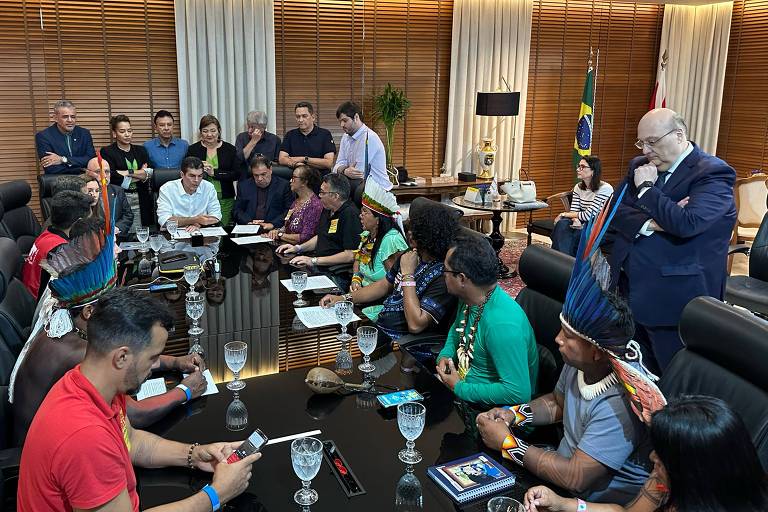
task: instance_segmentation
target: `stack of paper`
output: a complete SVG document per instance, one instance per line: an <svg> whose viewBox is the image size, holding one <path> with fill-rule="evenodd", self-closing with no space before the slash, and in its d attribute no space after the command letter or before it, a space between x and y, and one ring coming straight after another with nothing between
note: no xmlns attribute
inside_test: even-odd
<svg viewBox="0 0 768 512"><path fill-rule="evenodd" d="M231 238L232 242L238 245L245 245L259 243L271 242L272 240L270 238L257 235L252 236L247 236L243 237Z"/></svg>
<svg viewBox="0 0 768 512"><path fill-rule="evenodd" d="M254 235L258 233L261 227L260 225L256 224L249 224L245 225L236 225L230 234L247 234Z"/></svg>
<svg viewBox="0 0 768 512"><path fill-rule="evenodd" d="M296 315L303 324L308 328L317 328L337 324L339 324L333 307L327 308L318 306L314 307L295 308ZM360 321L360 317L353 313L350 322Z"/></svg>
<svg viewBox="0 0 768 512"><path fill-rule="evenodd" d="M324 275L317 276L312 276L307 278L306 288L303 290L325 289L337 287L336 286L331 279ZM296 292L291 279L285 279L280 281L283 286L290 292Z"/></svg>

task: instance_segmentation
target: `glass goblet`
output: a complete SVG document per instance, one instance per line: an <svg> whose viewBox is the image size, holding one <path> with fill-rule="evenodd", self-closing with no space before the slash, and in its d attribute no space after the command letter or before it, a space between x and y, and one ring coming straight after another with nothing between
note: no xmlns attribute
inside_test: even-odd
<svg viewBox="0 0 768 512"><path fill-rule="evenodd" d="M347 326L352 319L353 311L353 303L350 301L339 301L334 304L334 308L336 319L341 325L341 332L336 338L343 342L349 342L353 337L347 333Z"/></svg>
<svg viewBox="0 0 768 512"><path fill-rule="evenodd" d="M293 468L296 474L302 481L302 488L294 494L294 499L299 505L306 506L314 504L318 499L318 493L314 490L310 488L311 481L317 474L320 468L322 461L322 442L315 438L308 437L294 440L291 444L291 457Z"/></svg>
<svg viewBox="0 0 768 512"><path fill-rule="evenodd" d="M414 464L419 462L423 459L421 453L414 449L415 445L414 441L419 437L423 430L425 423L425 414L426 410L424 405L416 402L406 402L398 406L397 413L398 425L401 433L406 439L406 449L401 450L398 455L399 460L407 464Z"/></svg>
<svg viewBox="0 0 768 512"><path fill-rule="evenodd" d="M307 282L307 272L301 271L291 272L291 282L293 286L297 293L297 299L293 303L294 306L301 307L307 306L309 303L302 298L302 293L305 288L306 290Z"/></svg>
<svg viewBox="0 0 768 512"><path fill-rule="evenodd" d="M189 286L189 290L187 296L192 295L195 291L195 287L200 275L201 269L199 264L184 265L184 278Z"/></svg>
<svg viewBox="0 0 768 512"><path fill-rule="evenodd" d="M525 512L525 507L518 501L510 497L500 496L499 497L495 497L488 501L487 506L487 512Z"/></svg>
<svg viewBox="0 0 768 512"><path fill-rule="evenodd" d="M203 333L204 331L198 324L198 320L201 318L204 311L204 304L203 295L196 293L186 296L186 313L193 321L193 326L188 331L189 335L197 336Z"/></svg>
<svg viewBox="0 0 768 512"><path fill-rule="evenodd" d="M363 363L358 366L359 370L365 373L373 372L376 368L370 361L370 354L376 349L378 331L376 327L368 326L364 326L357 329L357 341L360 351L364 356Z"/></svg>
<svg viewBox="0 0 768 512"><path fill-rule="evenodd" d="M147 249L146 248L146 244L149 238L149 227L140 226L136 230L137 239L141 244L140 252L144 253Z"/></svg>
<svg viewBox="0 0 768 512"><path fill-rule="evenodd" d="M166 228L171 237L172 241L175 237L178 229L178 222L175 220L171 219L166 222Z"/></svg>
<svg viewBox="0 0 768 512"><path fill-rule="evenodd" d="M241 341L233 341L226 344L224 348L225 352L225 362L234 375L234 380L227 384L227 388L233 391L242 389L246 386L245 382L239 379L239 374L245 364L247 357L247 344Z"/></svg>
<svg viewBox="0 0 768 512"><path fill-rule="evenodd" d="M165 242L165 238L161 235L154 235L149 238L149 244L154 254L154 260L156 264L158 261L158 255L160 250Z"/></svg>

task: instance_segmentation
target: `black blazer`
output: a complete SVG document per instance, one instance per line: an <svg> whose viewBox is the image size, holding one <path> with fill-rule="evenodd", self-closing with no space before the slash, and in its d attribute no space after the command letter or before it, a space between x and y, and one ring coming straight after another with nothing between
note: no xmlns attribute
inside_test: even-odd
<svg viewBox="0 0 768 512"><path fill-rule="evenodd" d="M155 204L150 185L150 179L144 182L138 181L136 184L136 191L138 195L141 221L142 226L150 226L154 225L156 221L155 210ZM108 146L102 147L101 152L103 159L107 161L110 167L110 184L121 187L125 178L116 171L126 169L125 160L125 153L118 148L117 143L113 143ZM132 151L139 168L149 163L149 158L146 149L141 145L131 144Z"/></svg>
<svg viewBox="0 0 768 512"><path fill-rule="evenodd" d="M270 184L266 190L267 196L264 221L271 224L276 228L282 227L288 210L294 200L294 196L290 189L288 181L273 175ZM253 220L260 220L255 218L257 206L256 202L257 194L257 187L253 179L249 178L238 183L238 196L233 208L232 217L237 224L246 224Z"/></svg>
<svg viewBox="0 0 768 512"><path fill-rule="evenodd" d="M116 185L109 184L108 187L108 195L110 203L110 207L113 208L111 212L115 220L115 226L119 229L120 233L117 238L120 240L127 240L131 226L133 222L134 215L126 196L123 188ZM103 207L102 214L103 216Z"/></svg>
<svg viewBox="0 0 768 512"><path fill-rule="evenodd" d="M243 178L242 171L242 163L238 157L235 146L227 142L223 142L221 147L217 149L219 167L215 170L213 178L220 182L222 193L222 198L234 198L235 194L234 183ZM207 157L207 148L199 141L189 146L186 156L193 156L205 161Z"/></svg>

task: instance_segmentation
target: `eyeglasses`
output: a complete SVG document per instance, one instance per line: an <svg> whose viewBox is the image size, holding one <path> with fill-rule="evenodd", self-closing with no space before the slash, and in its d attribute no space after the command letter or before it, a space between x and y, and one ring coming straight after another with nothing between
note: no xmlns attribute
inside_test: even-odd
<svg viewBox="0 0 768 512"><path fill-rule="evenodd" d="M591 169L591 167L587 165L581 165L581 164L577 166L577 169L580 170Z"/></svg>
<svg viewBox="0 0 768 512"><path fill-rule="evenodd" d="M680 128L674 128L663 135L652 141L645 141L638 139L635 143L635 147L641 150L646 146L653 148L657 144L664 138L670 134L678 130Z"/></svg>
<svg viewBox="0 0 768 512"><path fill-rule="evenodd" d="M292 175L291 178L291 180L300 180L301 178L301 176L299 175Z"/></svg>
<svg viewBox="0 0 768 512"><path fill-rule="evenodd" d="M444 268L443 271L443 273L448 273L456 275L463 274L463 272L462 271L458 271L450 270Z"/></svg>
<svg viewBox="0 0 768 512"><path fill-rule="evenodd" d="M324 195L336 193L337 192L329 191L322 191L322 190L318 192L318 196L324 196Z"/></svg>

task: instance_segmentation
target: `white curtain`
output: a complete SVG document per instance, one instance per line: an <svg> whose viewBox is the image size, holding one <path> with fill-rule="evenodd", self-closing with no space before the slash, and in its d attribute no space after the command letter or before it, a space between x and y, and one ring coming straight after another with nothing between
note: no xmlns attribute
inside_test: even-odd
<svg viewBox="0 0 768 512"><path fill-rule="evenodd" d="M493 170L497 177L507 179L517 175L522 160L523 136L525 117L533 4L533 0L455 0L453 9L452 52L448 113L448 124L445 157L446 170L452 175L473 169L479 173L479 164L475 148L483 136L494 137L498 150ZM508 91L502 77L508 82L511 90L520 92L519 116L514 117L484 117L475 115L476 92Z"/></svg>
<svg viewBox="0 0 768 512"><path fill-rule="evenodd" d="M243 131L247 112L253 110L264 110L269 117L268 131L275 132L276 96L273 0L175 0L177 62L181 127L181 136L192 142L197 140L199 119L207 113L215 114L222 126L222 139L233 143L237 133Z"/></svg>
<svg viewBox="0 0 768 512"><path fill-rule="evenodd" d="M668 52L668 63L666 68L667 106L683 115L689 127L689 138L695 142L704 150L712 154L716 152L732 12L732 1L714 4L694 6L666 4L661 38L660 53Z"/></svg>

